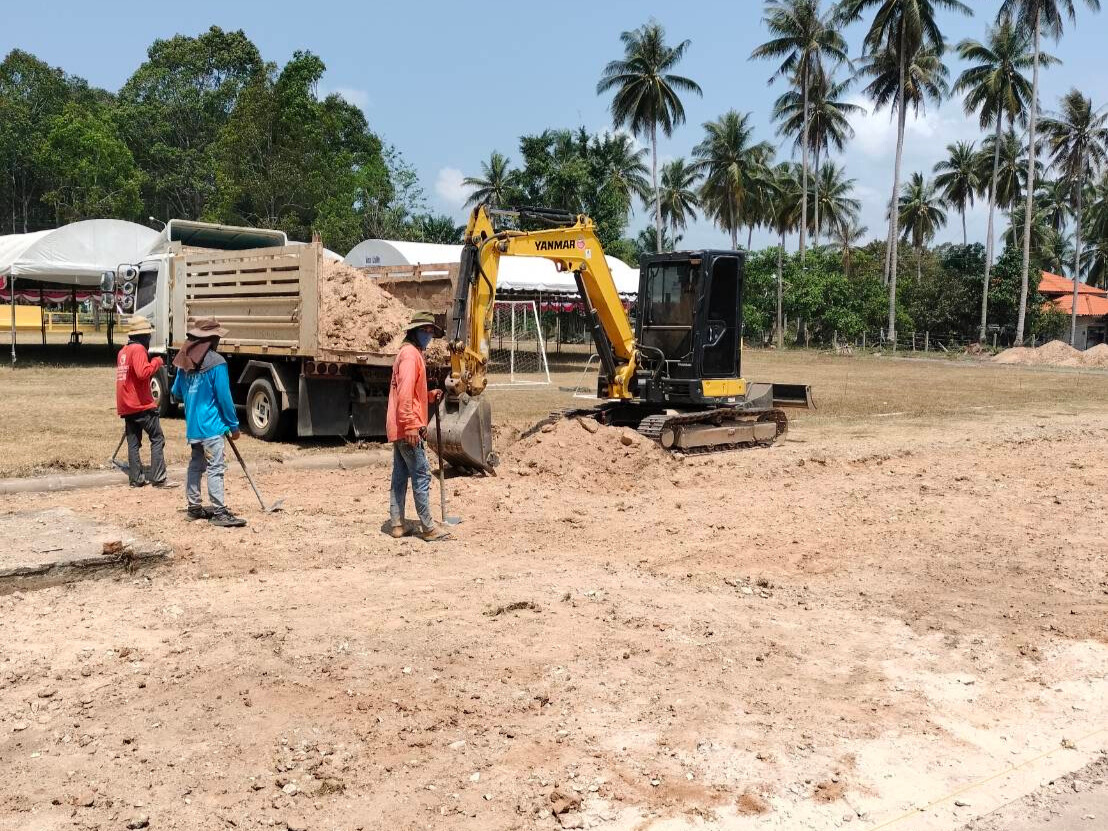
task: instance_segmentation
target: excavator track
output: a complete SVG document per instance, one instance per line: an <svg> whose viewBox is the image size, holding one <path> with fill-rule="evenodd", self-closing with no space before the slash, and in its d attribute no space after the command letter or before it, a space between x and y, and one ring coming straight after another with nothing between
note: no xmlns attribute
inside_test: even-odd
<svg viewBox="0 0 1108 831"><path fill-rule="evenodd" d="M721 408L714 410L675 414L652 414L642 419L637 426L637 432L673 453L696 455L737 450L754 446L770 446L788 433L788 419L786 413L779 409L745 411L733 408ZM595 407L569 408L553 412L523 433L522 438L535 434L545 426L567 418L591 417L602 423L608 423L608 417L614 409L610 404Z"/></svg>

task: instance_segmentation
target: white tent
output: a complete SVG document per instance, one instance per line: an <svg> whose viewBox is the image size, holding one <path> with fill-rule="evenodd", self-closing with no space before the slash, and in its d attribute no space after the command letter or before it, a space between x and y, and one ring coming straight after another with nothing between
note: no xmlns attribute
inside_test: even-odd
<svg viewBox="0 0 1108 831"><path fill-rule="evenodd" d="M109 219L98 219L76 222L57 229L24 234L0 236L0 275L14 277L17 281L30 280L76 286L94 286L99 284L101 272L116 269L120 264L140 262L160 236L157 231L131 222Z"/></svg>
<svg viewBox="0 0 1108 831"><path fill-rule="evenodd" d="M355 267L378 266L425 265L460 262L461 245L442 245L372 239L362 242L347 254L344 262ZM572 273L559 273L551 261L537 258L505 257L501 260L498 289L508 291L536 291L569 294L577 294L577 287ZM639 275L637 271L618 259L607 255L606 260L612 273L618 292L623 295L637 295Z"/></svg>

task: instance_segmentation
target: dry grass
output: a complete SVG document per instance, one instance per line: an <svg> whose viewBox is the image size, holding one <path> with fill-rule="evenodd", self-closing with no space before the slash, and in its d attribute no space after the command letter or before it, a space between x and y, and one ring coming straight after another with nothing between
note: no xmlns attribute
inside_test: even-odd
<svg viewBox="0 0 1108 831"><path fill-rule="evenodd" d="M863 424L872 418L909 418L940 420L981 411L1102 411L1108 403L1108 377L1105 373L1006 366L985 363L883 358L865 355L838 357L822 353L748 350L743 371L750 380L811 383L818 411L794 414L798 422ZM121 434L121 421L115 416L113 373L105 355L94 350L81 350L89 365L58 364L69 356L65 350L54 349L37 360L30 354L15 371L0 367L0 476L18 476L72 470L105 468ZM503 440L555 409L590 402L573 399L572 390L582 381L581 370L557 372L552 386L489 390ZM347 448L340 440L267 445L245 437L242 444L247 459L270 459ZM184 462L187 454L182 419L164 420L169 464ZM595 373L583 380L587 390L594 386Z"/></svg>

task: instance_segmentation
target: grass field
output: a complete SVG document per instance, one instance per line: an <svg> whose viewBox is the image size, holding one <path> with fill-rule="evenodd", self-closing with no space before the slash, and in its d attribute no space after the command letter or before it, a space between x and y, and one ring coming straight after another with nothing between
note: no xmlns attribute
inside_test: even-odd
<svg viewBox="0 0 1108 831"><path fill-rule="evenodd" d="M797 420L862 422L875 418L912 418L933 419L982 411L1026 410L1066 408L1075 412L1104 408L1108 403L1108 373L1016 367L966 361L957 362L876 357L868 355L842 357L811 351L782 352L749 350L744 357L744 375L752 380L812 384L817 411L794 414ZM0 476L20 476L105 467L121 435L121 423L115 415L113 373L106 350L86 349L74 356L58 348L47 351L27 349L15 370L0 367ZM581 367L561 362L550 386L490 389L496 419L507 438L553 410L574 404L572 392L580 383L587 391L595 386L595 374L582 378ZM349 447L343 440L318 440L268 445L244 437L243 450L249 459L276 459ZM184 462L187 453L182 419L175 418L164 421L169 464Z"/></svg>

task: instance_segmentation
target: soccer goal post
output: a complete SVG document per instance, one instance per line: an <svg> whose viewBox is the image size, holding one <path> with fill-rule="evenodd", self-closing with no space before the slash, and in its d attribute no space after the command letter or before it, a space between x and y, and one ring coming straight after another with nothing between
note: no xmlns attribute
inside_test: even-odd
<svg viewBox="0 0 1108 831"><path fill-rule="evenodd" d="M488 374L490 387L509 387L547 385L551 382L544 335L536 301L497 301L494 306L492 327L490 333Z"/></svg>

